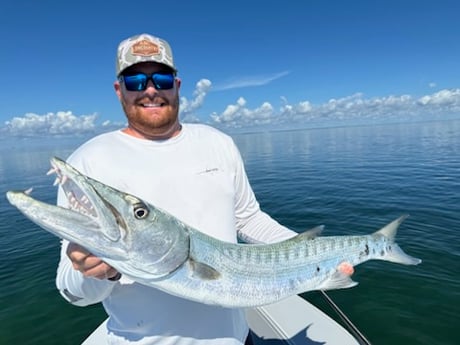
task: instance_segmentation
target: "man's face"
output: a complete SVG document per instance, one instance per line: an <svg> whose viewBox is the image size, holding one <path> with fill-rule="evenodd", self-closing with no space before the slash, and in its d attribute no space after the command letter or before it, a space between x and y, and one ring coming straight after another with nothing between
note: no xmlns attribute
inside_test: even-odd
<svg viewBox="0 0 460 345"><path fill-rule="evenodd" d="M165 139L176 135L180 129L178 114L179 110L179 97L180 79L176 78L172 89L160 90L156 89L151 80L148 81L146 90L140 91L128 91L123 83L117 80L114 84L115 90L119 98L128 120L129 128L125 130L128 134L147 139ZM122 74L127 74L144 73L148 75L158 72L168 73L172 71L162 64L146 62L134 65L125 70Z"/></svg>

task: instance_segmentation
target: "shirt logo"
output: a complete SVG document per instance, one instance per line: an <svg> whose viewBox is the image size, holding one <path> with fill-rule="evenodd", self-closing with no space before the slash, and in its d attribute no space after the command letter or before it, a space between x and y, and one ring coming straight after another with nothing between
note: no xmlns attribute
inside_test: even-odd
<svg viewBox="0 0 460 345"><path fill-rule="evenodd" d="M206 168L205 170L198 173L199 175L204 174L205 174L216 172L220 170L217 168Z"/></svg>

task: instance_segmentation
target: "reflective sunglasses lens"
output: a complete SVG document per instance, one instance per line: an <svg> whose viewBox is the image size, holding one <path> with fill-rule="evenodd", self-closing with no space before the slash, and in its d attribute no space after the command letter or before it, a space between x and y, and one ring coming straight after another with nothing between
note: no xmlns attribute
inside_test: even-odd
<svg viewBox="0 0 460 345"><path fill-rule="evenodd" d="M123 77L126 88L129 91L141 91L145 89L146 88L147 80L147 75L143 74L137 74L135 75L127 75Z"/></svg>
<svg viewBox="0 0 460 345"><path fill-rule="evenodd" d="M174 86L174 79L175 79L173 74L153 74L152 76L155 86L158 90L163 90L172 89Z"/></svg>

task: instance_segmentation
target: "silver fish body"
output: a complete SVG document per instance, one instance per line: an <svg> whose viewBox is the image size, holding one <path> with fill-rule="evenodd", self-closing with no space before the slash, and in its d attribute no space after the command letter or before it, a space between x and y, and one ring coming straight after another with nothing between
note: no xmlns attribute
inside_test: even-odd
<svg viewBox="0 0 460 345"><path fill-rule="evenodd" d="M27 217L46 230L61 238L80 244L134 281L157 288L174 295L203 303L228 307L253 307L273 303L295 294L313 290L325 290L351 287L358 284L350 279L354 266L372 259L390 261L407 265L417 265L422 261L404 253L394 241L397 229L406 216L400 217L373 234L360 236L315 237L321 226L280 243L255 245L227 243L209 236L191 227L164 211L134 196L117 190L82 174L59 158L52 158L51 162L69 201L69 209L47 204L34 199L24 192L7 192L8 201L16 207Z"/></svg>

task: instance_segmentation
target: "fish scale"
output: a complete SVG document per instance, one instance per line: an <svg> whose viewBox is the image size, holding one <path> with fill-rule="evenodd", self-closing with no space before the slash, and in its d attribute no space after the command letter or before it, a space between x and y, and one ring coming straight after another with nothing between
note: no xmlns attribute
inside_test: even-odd
<svg viewBox="0 0 460 345"><path fill-rule="evenodd" d="M108 263L124 276L139 283L159 289L176 296L207 304L228 307L253 307L273 303L293 295L308 291L347 288L357 284L350 279L354 266L369 260L383 260L408 265L417 265L422 261L405 254L394 241L398 227L407 216L402 216L370 235L356 236L315 236L322 228L316 228L279 243L254 245L224 242L200 232L160 209L132 195L122 192L86 176L58 158L52 158L51 163L66 194L70 196L72 204L77 205L75 210L50 205L34 199L26 192L7 191L7 200L31 220L56 236L81 245Z"/></svg>

